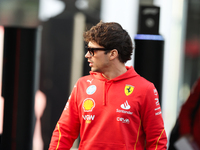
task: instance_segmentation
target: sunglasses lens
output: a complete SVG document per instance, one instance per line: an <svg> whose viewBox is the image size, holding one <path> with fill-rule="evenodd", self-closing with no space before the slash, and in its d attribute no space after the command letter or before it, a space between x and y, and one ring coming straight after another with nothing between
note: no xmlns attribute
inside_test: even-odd
<svg viewBox="0 0 200 150"><path fill-rule="evenodd" d="M90 55L93 56L94 55L93 50L89 50Z"/></svg>
<svg viewBox="0 0 200 150"><path fill-rule="evenodd" d="M85 47L88 52L89 52L91 56L94 56L94 52L95 50L99 50L106 51L108 49L104 48L95 48Z"/></svg>
<svg viewBox="0 0 200 150"><path fill-rule="evenodd" d="M87 48L87 50L90 54L92 57L94 54L94 50L90 48Z"/></svg>

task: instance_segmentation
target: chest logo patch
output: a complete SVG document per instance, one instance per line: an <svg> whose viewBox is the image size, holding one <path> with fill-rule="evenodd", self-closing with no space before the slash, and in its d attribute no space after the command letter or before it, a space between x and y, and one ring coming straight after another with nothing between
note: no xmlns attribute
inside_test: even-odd
<svg viewBox="0 0 200 150"><path fill-rule="evenodd" d="M128 110L129 109L131 108L130 105L129 106L127 99L126 102L122 104L121 103L121 108L124 109Z"/></svg>
<svg viewBox="0 0 200 150"><path fill-rule="evenodd" d="M128 96L133 92L134 88L134 86L130 85L126 85L124 91L126 95L127 96Z"/></svg>
<svg viewBox="0 0 200 150"><path fill-rule="evenodd" d="M97 88L96 87L95 85L92 85L88 87L86 91L87 94L90 95L94 94L95 93Z"/></svg>
<svg viewBox="0 0 200 150"><path fill-rule="evenodd" d="M89 98L88 98L84 100L82 105L84 112L92 112L92 111L95 106L95 101L93 99Z"/></svg>

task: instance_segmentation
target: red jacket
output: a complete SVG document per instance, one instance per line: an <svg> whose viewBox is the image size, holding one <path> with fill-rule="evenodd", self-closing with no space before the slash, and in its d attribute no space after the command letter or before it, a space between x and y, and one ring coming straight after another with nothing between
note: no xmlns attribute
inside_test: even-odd
<svg viewBox="0 0 200 150"><path fill-rule="evenodd" d="M179 115L180 127L179 132L180 130L180 135L182 136L186 134L191 134L193 137L195 141L199 147L200 149L200 105L195 115L194 122L194 124L192 128L191 125L191 114L193 110L197 104L198 100L200 100L200 78L199 78L193 87L193 89L191 91L190 95L187 100L183 105L182 107Z"/></svg>
<svg viewBox="0 0 200 150"><path fill-rule="evenodd" d="M80 140L79 150L144 150L145 145L147 150L166 150L167 139L164 127L157 91L153 84L138 75L132 67L127 67L128 71L125 73L111 80L106 79L99 73L91 72L91 75L80 78L76 84L71 94L64 110L57 124L52 137L49 150L69 150L80 132Z"/></svg>

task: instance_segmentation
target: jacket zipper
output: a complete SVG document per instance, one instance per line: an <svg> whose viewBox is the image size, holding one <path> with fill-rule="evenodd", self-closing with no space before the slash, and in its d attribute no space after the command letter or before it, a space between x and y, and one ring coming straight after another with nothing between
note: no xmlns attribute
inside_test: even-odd
<svg viewBox="0 0 200 150"><path fill-rule="evenodd" d="M103 106L106 106L107 94L111 85L113 82L112 80L110 84L109 82L109 86L108 84L106 88L106 81L104 81L103 84Z"/></svg>

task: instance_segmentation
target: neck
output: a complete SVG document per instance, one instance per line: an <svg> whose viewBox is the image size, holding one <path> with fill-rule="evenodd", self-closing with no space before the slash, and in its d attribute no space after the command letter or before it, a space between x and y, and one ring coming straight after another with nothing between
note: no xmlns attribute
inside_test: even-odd
<svg viewBox="0 0 200 150"><path fill-rule="evenodd" d="M117 66L111 66L108 71L107 71L101 74L107 79L110 80L119 76L125 73L127 70L125 66L125 64L121 64Z"/></svg>

